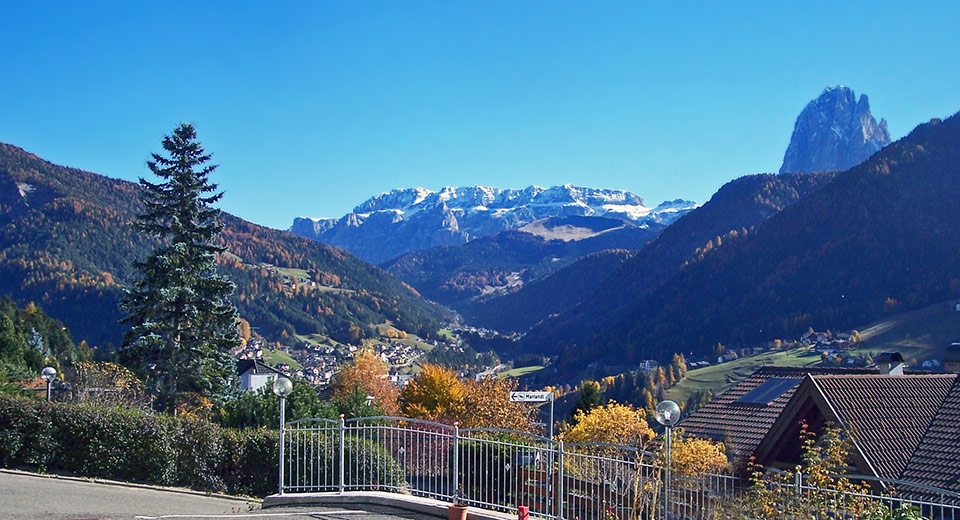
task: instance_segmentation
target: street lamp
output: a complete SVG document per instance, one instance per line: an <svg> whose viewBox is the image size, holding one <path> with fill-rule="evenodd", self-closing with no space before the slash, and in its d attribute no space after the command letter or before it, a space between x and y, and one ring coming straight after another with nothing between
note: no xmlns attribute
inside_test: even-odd
<svg viewBox="0 0 960 520"><path fill-rule="evenodd" d="M50 366L46 366L41 373L41 378L45 381L47 386L46 391L46 397L48 402L51 401L51 386L52 382L55 378L57 373L56 369Z"/></svg>
<svg viewBox="0 0 960 520"><path fill-rule="evenodd" d="M667 400L658 404L656 408L656 419L658 423L665 427L665 468L664 491L664 518L667 519L669 512L669 497L671 473L671 428L676 425L680 418L681 412L679 406L673 401Z"/></svg>
<svg viewBox="0 0 960 520"><path fill-rule="evenodd" d="M288 378L280 376L274 381L272 387L273 392L280 397L280 416L279 420L280 426L279 459L279 494L283 495L284 459L284 440L285 434L284 430L285 418L285 398L291 394L293 389L293 384Z"/></svg>

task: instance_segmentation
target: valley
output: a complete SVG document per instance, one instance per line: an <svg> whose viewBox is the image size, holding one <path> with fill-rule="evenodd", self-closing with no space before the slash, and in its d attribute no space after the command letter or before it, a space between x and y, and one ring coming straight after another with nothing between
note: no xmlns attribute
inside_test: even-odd
<svg viewBox="0 0 960 520"><path fill-rule="evenodd" d="M5 2L0 135L0 472L18 476L11 490L0 484L0 518L108 517L112 508L52 495L23 501L27 481L94 480L125 504L143 486L167 490L168 504L127 504L129 517L509 520L960 519L960 68L955 67L960 2L680 4L624 2L205 2ZM185 494L220 496L207 513L175 498Z"/></svg>
<svg viewBox="0 0 960 520"><path fill-rule="evenodd" d="M872 137L847 153L819 140L815 126L828 124L804 111L779 174L746 175L726 183L703 205L679 199L648 207L632 192L569 185L515 190L480 186L398 189L371 198L340 219L297 219L290 231L310 239L260 227L226 213L220 269L238 285L233 298L250 330L236 357L262 360L323 387L363 349L371 349L397 378L417 375L426 362L455 367L462 376L491 375L516 378L525 388L572 384L658 365L677 352L685 352L690 371L661 389L680 402L724 390L757 368L769 364L805 366L823 363L857 363L881 349L896 349L917 364L937 358L937 349L960 333L943 303L956 283L948 274L956 260L948 251L956 238L943 223L952 218L951 198L956 117L920 126L909 136L884 148L885 122L874 123L864 96L858 102L849 88L829 88L807 108L839 119L833 126ZM131 273L123 258L135 257L152 243L129 231L136 206L133 184L51 164L11 145L3 145L0 159L3 200L0 268L27 281L12 293L17 301L36 300L105 353L119 343L117 300ZM832 362L794 339L812 325L859 331L859 343ZM827 147L836 170L808 172L800 159L811 150ZM100 329L78 318L79 308L104 308ZM934 216L918 210L921 198L939 209ZM889 252L909 260L891 269ZM717 353L741 354L717 365ZM874 272L892 272L883 278L865 276L867 266ZM924 182L905 183L905 175L923 176ZM773 339L795 346L770 349ZM842 164L865 160L843 172ZM102 230L116 229L121 239Z"/></svg>

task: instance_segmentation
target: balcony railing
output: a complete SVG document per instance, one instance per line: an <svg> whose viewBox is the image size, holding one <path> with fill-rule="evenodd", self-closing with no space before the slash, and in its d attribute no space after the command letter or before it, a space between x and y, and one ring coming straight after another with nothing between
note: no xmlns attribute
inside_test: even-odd
<svg viewBox="0 0 960 520"><path fill-rule="evenodd" d="M484 509L512 513L525 505L533 517L580 520L767 518L758 504L760 500L780 514L769 518L857 518L865 504L900 514L905 507L926 518L960 520L960 494L923 485L897 481L873 482L866 476L846 476L850 479L868 484L853 490L819 489L809 485L802 474L792 480L772 479L761 489L731 474L708 474L696 478L674 475L669 490L665 490L659 455L628 446L594 443L567 444L529 433L491 428L465 429L427 421L394 417L370 417L346 420L306 419L285 424L283 435L281 494L360 491L390 492L464 503ZM892 486L898 488L895 494L885 491Z"/></svg>

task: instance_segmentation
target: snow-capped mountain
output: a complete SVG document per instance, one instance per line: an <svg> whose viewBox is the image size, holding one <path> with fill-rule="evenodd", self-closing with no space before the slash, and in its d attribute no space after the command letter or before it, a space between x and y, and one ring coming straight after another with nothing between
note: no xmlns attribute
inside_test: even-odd
<svg viewBox="0 0 960 520"><path fill-rule="evenodd" d="M600 216L620 218L642 227L653 224L665 226L696 207L695 203L682 200L667 201L655 207L647 207L639 196L626 191L564 185L547 188L532 186L520 190L485 187L446 187L436 191L419 188L396 189L369 199L356 207L354 211L338 219L296 218L290 232L343 248L368 261L378 263L398 255L437 246L461 244L473 239L524 226L536 220L559 216Z"/></svg>

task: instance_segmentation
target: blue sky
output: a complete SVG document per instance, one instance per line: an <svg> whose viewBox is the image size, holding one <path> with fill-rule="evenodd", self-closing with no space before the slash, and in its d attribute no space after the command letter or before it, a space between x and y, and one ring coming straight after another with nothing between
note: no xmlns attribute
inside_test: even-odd
<svg viewBox="0 0 960 520"><path fill-rule="evenodd" d="M955 32L960 3L808 2L683 3L676 10L639 2L548 2L534 1L416 2L343 1L339 2L60 2L5 2L0 8L0 45L3 67L0 82L0 141L20 146L54 162L131 180L149 173L144 161L180 120L194 123L204 144L221 166L214 178L226 192L222 208L257 223L285 229L295 216L340 216L371 196L396 187L480 184L512 188L569 183L634 191L650 205L678 197L703 202L724 183L741 175L778 170L797 114L826 86L843 83L869 96L874 116L886 118L895 140L931 117L946 117L960 110L960 44Z"/></svg>

